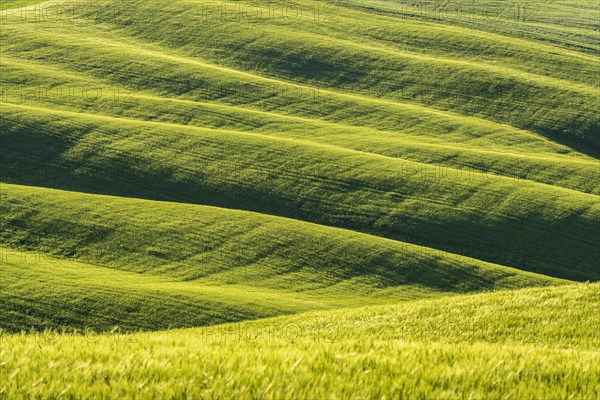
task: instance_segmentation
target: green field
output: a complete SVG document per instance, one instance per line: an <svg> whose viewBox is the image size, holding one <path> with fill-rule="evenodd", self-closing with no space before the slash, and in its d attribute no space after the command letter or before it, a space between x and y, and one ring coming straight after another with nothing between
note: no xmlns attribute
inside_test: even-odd
<svg viewBox="0 0 600 400"><path fill-rule="evenodd" d="M62 334L50 331L34 334L2 336L4 366L2 394L22 398L48 397L117 398L135 395L141 398L400 398L597 398L600 394L600 350L599 326L600 288L597 284L579 284L546 289L532 289L417 301L396 305L362 307L341 311L326 311L231 325L128 335L115 332L106 335L84 334Z"/></svg>
<svg viewBox="0 0 600 400"><path fill-rule="evenodd" d="M275 0L232 1L184 0L87 0L15 1L0 1L0 398L307 398L492 398L597 399L600 395L600 119L600 10L596 0L509 1Z"/></svg>

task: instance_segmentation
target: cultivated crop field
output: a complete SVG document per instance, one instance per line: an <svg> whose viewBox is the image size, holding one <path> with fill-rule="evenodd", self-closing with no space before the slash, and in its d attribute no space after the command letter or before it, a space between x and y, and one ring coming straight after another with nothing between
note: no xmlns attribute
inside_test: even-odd
<svg viewBox="0 0 600 400"><path fill-rule="evenodd" d="M230 0L93 0L0 1L0 399L185 398L267 399L406 398L599 399L600 391L600 11L597 0L449 0Z"/></svg>

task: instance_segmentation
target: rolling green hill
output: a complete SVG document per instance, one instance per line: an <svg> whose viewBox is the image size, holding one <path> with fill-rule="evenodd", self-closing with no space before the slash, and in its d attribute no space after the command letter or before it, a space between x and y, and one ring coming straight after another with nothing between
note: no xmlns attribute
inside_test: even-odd
<svg viewBox="0 0 600 400"><path fill-rule="evenodd" d="M597 310L600 305L599 284L578 284L546 289L531 289L418 301L397 305L375 306L339 311L329 311L215 327L129 335L73 335L48 332L32 335L3 335L1 349L6 368L2 369L0 393L10 393L17 397L145 397L192 398L205 397L265 398L420 397L451 398L495 398L509 395L520 398L596 398L600 393L597 378L600 373L598 328L600 321ZM24 369L24 360L33 367Z"/></svg>
<svg viewBox="0 0 600 400"><path fill-rule="evenodd" d="M231 207L340 227L414 243L536 272L569 279L599 279L600 248L596 246L600 228L600 204L596 196L546 185L449 168L441 169L425 164L322 144L241 132L202 129L174 124L141 122L127 118L114 118L5 104L3 125L6 159L14 170L7 174L13 181L94 192Z"/></svg>
<svg viewBox="0 0 600 400"><path fill-rule="evenodd" d="M157 264L147 273L138 273L53 258L41 254L0 248L2 269L0 299L0 323L5 331L15 333L28 326L37 330L48 329L110 331L117 327L123 332L197 326L255 319L321 309L355 307L360 305L386 303L472 291L514 288L532 285L554 285L566 282L464 259L454 263L426 254L420 254L417 248L396 249L396 259L414 257L412 269L389 278L390 271L380 271L390 263L383 257L372 254L361 260L355 255L338 255L339 263L351 264L344 270L327 270L333 261L322 261L320 270L309 265L300 270L275 268L271 259L254 261L244 260L245 267L236 266L235 259L222 260L220 255L194 255L197 265L220 263L221 269L205 277L193 279L188 276L198 272L189 266L193 261L161 264L149 257L144 258L146 265ZM423 265L435 265L436 286L429 286L424 277ZM237 254L249 253L248 249L235 249ZM317 262L308 259L307 264Z"/></svg>
<svg viewBox="0 0 600 400"><path fill-rule="evenodd" d="M558 280L426 248L367 235L291 220L211 207L74 193L4 184L1 189L2 232L0 239L14 248L33 249L137 274L123 274L89 265L66 262L63 268L58 259L33 263L24 269L19 258L2 264L7 275L2 278L4 303L10 314L4 324L12 330L24 325L30 311L18 312L25 300L35 298L30 313L43 316L42 322L33 318L36 327L70 327L109 328L102 319L95 325L91 319L103 314L102 307L115 308L124 301L122 295L104 293L107 282L119 282L112 290L125 293L139 289L135 283L152 290L148 296L156 296L168 313L170 307L154 289L163 293L168 286L178 298L181 291L197 291L197 298L186 296L203 304L190 307L194 318L166 318L158 313L154 313L156 327L202 325L217 321L237 320L326 306L330 303L352 305L362 301L388 301L447 293L512 288L533 285L557 284ZM142 322L149 311L132 308L128 321L109 313L114 324L127 329L153 326ZM67 300L80 297L82 291L88 296L75 302L72 309L65 304L57 310L38 308L37 304L50 302L48 298L64 296ZM209 294L221 291L222 306L204 304ZM243 287L250 290L255 308L236 298L243 292ZM81 306L91 309L91 316L84 312L83 323L76 316L62 317L66 309L75 316ZM282 292L283 307L271 309L275 294ZM15 304L11 300L16 290L18 294ZM43 288L33 284L38 281L43 282ZM261 300L263 289L267 300ZM300 304L313 302L312 307Z"/></svg>
<svg viewBox="0 0 600 400"><path fill-rule="evenodd" d="M598 398L598 281L600 277L600 11L595 0L506 1L304 0L209 1L205 0L97 0L0 1L0 398L206 397L213 398Z"/></svg>

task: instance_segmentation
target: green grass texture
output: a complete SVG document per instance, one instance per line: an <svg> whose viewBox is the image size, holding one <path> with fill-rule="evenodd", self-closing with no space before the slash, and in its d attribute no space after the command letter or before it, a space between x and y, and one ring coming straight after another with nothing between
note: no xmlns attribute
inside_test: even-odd
<svg viewBox="0 0 600 400"><path fill-rule="evenodd" d="M35 334L1 335L3 367L0 377L0 393L21 397L104 398L108 397L179 398L344 398L349 397L372 398L500 398L508 397L525 398L595 398L600 394L597 377L600 373L598 359L600 289L597 284L576 284L550 288L529 289L416 301L402 304L363 307L350 310L322 311L296 316L194 329L124 335L117 331L101 336L90 332L83 335L47 331Z"/></svg>
<svg viewBox="0 0 600 400"><path fill-rule="evenodd" d="M469 398L598 398L600 238L600 11L596 0L505 1L313 0L210 1L206 0L0 0L0 399L41 398Z"/></svg>
<svg viewBox="0 0 600 400"><path fill-rule="evenodd" d="M2 279L7 307L18 311L19 303L10 307L10 294L18 290L22 299L48 295L64 285L69 291L70 283L97 271L99 278L85 278L88 283L97 282L96 290L101 290L106 281L119 283L120 290L126 293L128 281L148 280L147 287L167 281L175 288L205 290L222 290L226 299L229 285L258 288L285 294L280 300L298 294L300 301L314 297L314 303L356 304L356 300L388 301L426 296L560 283L560 280L521 271L423 247L345 230L249 212L202 206L86 194L3 184L1 188L2 205L11 204L11 209L2 208L2 240L13 248L34 249L40 254L51 253L58 257L46 269L44 260L21 269L20 258L7 257L3 267L8 274ZM62 279L58 269L62 261L75 258L105 268L66 262L64 267L71 277ZM60 309L54 319L51 310L42 310L54 326L69 326L61 322ZM197 323L204 318L199 313L196 319L180 321L180 327ZM45 289L32 285L37 281L44 282L56 274L55 279L45 283ZM116 307L123 297L111 294ZM263 307L256 297L257 316ZM13 330L20 325L7 320ZM236 298L227 301L235 308ZM85 286L81 283L82 290L92 294ZM120 276L116 271L131 272ZM205 318L206 325L215 319ZM29 282L21 287L18 282Z"/></svg>
<svg viewBox="0 0 600 400"><path fill-rule="evenodd" d="M464 114L482 117L564 140L577 138L596 147L600 146L599 122L595 107L599 100L597 64L596 56L533 41L518 40L458 26L444 27L445 31L433 30L427 21L416 24L347 7L329 8L326 22L309 14L315 5L315 1L275 2L272 7L297 8L297 16L284 18L235 17L236 2L222 2L219 10L210 10L211 2L161 1L138 3L105 0L80 2L68 8L68 18L60 18L65 12L52 12L52 6L60 9L62 1L49 4L46 14L58 16L40 21L52 29L40 29L40 24L27 24L9 16L5 28L4 54L16 54L29 60L48 60L70 70L81 71L135 88L150 88L166 94L184 96L192 100L234 98L230 101L265 101L279 108L284 100L271 96L271 87L290 83L306 89L315 88L338 91L340 97L350 93L359 97L394 103L417 103L427 108L458 111ZM408 42L412 35L419 38L409 44L394 42L398 30L408 31L404 36ZM236 90L235 86L255 85L259 82L271 82L258 90ZM476 59L466 53L487 55ZM592 42L598 37L590 32ZM516 104L521 112L514 112Z"/></svg>
<svg viewBox="0 0 600 400"><path fill-rule="evenodd" d="M2 122L7 164L12 168L3 174L16 182L82 191L237 208L349 229L481 259L490 262L568 279L595 280L600 276L598 237L600 233L600 204L597 196L563 188L505 177L437 166L295 139L159 123L43 109L19 105L4 105L5 115Z"/></svg>
<svg viewBox="0 0 600 400"><path fill-rule="evenodd" d="M255 260L245 268L241 268L233 257L224 261L212 254L195 256L196 262L191 261L162 265L150 257L140 256L140 261L157 267L142 273L64 260L39 253L15 251L9 248L0 248L0 263L3 273L0 279L0 323L5 331L14 333L31 329L39 331L50 328L55 330L108 332L117 328L122 332L190 327L248 320L323 309L356 307L371 304L393 303L429 297L446 296L456 293L563 284L567 282L462 259L451 266L448 260L432 260L415 248L396 250L395 258L419 258L405 279L392 281L374 270L386 265L385 261L373 267L376 257L372 255L356 262L351 255L337 254L338 262L355 263L344 271L332 270L327 261L308 260L304 270L294 271L278 267L268 260ZM222 265L220 270L194 280L189 277L205 265L217 261ZM418 281L417 274L438 275L446 287L432 287Z"/></svg>
<svg viewBox="0 0 600 400"><path fill-rule="evenodd" d="M596 105L599 99L597 57L586 1L576 9L564 3L494 17L496 32L482 26L478 5L469 12L474 18L457 20L449 9L435 17L427 9L415 14L408 4L371 1L364 4L313 3L308 1L268 3L271 11L263 15L266 4L258 3L252 14L236 2L215 5L205 2L76 2L54 1L3 13L2 52L2 181L18 184L239 209L348 229L543 274L582 281L599 279L600 273L598 193L600 172ZM573 33L575 42L554 43L559 31ZM556 15L569 11L577 24L563 24ZM536 33L527 31L534 24L541 25Z"/></svg>

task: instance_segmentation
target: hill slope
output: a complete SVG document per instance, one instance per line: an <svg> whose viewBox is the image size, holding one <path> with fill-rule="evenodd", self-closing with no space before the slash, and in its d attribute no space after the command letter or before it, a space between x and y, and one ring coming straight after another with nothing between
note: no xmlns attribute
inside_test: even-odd
<svg viewBox="0 0 600 400"><path fill-rule="evenodd" d="M599 284L579 285L500 292L421 301L391 306L375 306L351 310L322 312L218 327L133 335L75 336L48 333L36 336L3 335L1 348L4 365L0 379L0 392L23 397L35 397L39 395L87 397L129 397L135 394L144 397L233 397L237 398L290 397L296 398L381 397L493 397L596 398L600 393L597 377L600 373L598 359L600 318L596 311L600 305ZM29 368L20 368L26 357Z"/></svg>
<svg viewBox="0 0 600 400"><path fill-rule="evenodd" d="M0 205L2 214L0 239L14 248L30 249L60 255L64 260L41 257L38 261L33 253L23 258L12 256L2 262L2 295L7 316L2 318L2 326L12 331L32 327L91 328L106 331L119 324L123 330L195 326L248 319L321 308L350 306L366 302L387 302L426 296L537 285L559 284L559 280L412 245L342 230L291 220L211 207L102 196L3 184L0 189L3 201ZM98 266L64 261L67 257L81 260ZM139 304L145 296L149 301ZM177 313L169 314L176 306Z"/></svg>
<svg viewBox="0 0 600 400"><path fill-rule="evenodd" d="M339 308L403 301L418 298L432 297L467 291L512 288L534 285L556 285L564 282L508 269L482 265L469 271L468 259L459 264L466 272L446 267L447 260L436 261L436 267L449 269L442 273L432 270L430 274L449 275L445 280L449 286L451 281L460 286L441 288L420 284L415 276L420 265L435 264L425 258L412 267L415 272L403 283L391 283L375 276L340 277L340 271L330 271L325 261L320 270L276 274L267 270L266 264L252 268L253 278L271 276L267 283L246 278L248 273L235 270L233 260L225 261L221 272L208 278L191 281L163 273L143 274L52 258L37 253L23 252L0 248L2 275L0 279L0 326L9 333L31 329L35 330L54 329L105 332L117 329L121 332L189 327L256 319L320 309ZM313 281L330 276L334 272L337 279L318 285ZM305 287L297 288L301 276ZM205 265L197 262L196 271ZM369 265L360 265L362 269L368 271Z"/></svg>
<svg viewBox="0 0 600 400"><path fill-rule="evenodd" d="M352 229L478 258L531 271L569 279L594 280L600 278L600 249L596 246L600 228L600 203L597 196L535 183L451 169L441 170L429 165L321 144L234 131L209 130L173 124L154 123L5 104L2 123L7 163L11 166L8 180L86 191L238 208Z"/></svg>
<svg viewBox="0 0 600 400"><path fill-rule="evenodd" d="M599 398L600 262L600 39L597 0L529 2L492 1L324 0L214 1L202 0L82 0L0 1L0 398Z"/></svg>
<svg viewBox="0 0 600 400"><path fill-rule="evenodd" d="M335 2L256 2L253 14L238 2L140 1L54 1L1 11L0 186L0 245L8 251L33 251L51 257L57 276L3 262L3 294L18 290L24 303L36 297L23 281L47 279L69 292L68 280L82 280L95 295L90 310L108 304L131 290L133 308L140 304L134 281L141 279L150 287L167 288L136 315L116 315L108 322L66 313L59 305L31 309L32 320L12 303L10 329L51 326L110 328L111 324L147 329L208 324L356 304L556 283L558 278L583 281L600 279L600 139L597 30L588 15L592 2L584 1L579 9L557 1L535 15L522 9L512 25L501 15L493 28L477 15L491 5L478 4L469 21L457 20L451 9L439 14L411 9L412 4L379 0ZM222 318L193 302L215 295ZM165 316L182 295L182 318ZM245 289L252 292L257 304L237 299ZM568 10L578 21L566 23L557 17ZM164 296L164 310L144 320ZM270 296L283 296L285 306L273 305ZM104 291L97 281L119 279ZM84 280L86 270L98 273L96 280Z"/></svg>

